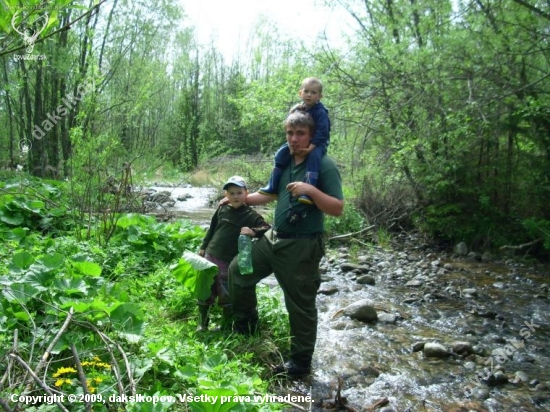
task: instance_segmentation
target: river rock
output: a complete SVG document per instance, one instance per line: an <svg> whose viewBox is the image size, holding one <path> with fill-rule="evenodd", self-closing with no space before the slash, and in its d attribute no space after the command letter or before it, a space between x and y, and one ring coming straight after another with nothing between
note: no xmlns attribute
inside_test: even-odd
<svg viewBox="0 0 550 412"><path fill-rule="evenodd" d="M450 356L449 352L444 345L434 342L426 342L423 348L423 352L425 357L429 357L444 358Z"/></svg>
<svg viewBox="0 0 550 412"><path fill-rule="evenodd" d="M462 355L468 355L473 353L473 348L471 343L470 342L462 341L456 341L451 344L452 351L455 353Z"/></svg>
<svg viewBox="0 0 550 412"><path fill-rule="evenodd" d="M425 283L421 280L417 279L413 279L409 281L405 284L405 286L410 287L419 287L423 285Z"/></svg>
<svg viewBox="0 0 550 412"><path fill-rule="evenodd" d="M356 273L368 273L370 269L368 266L355 264L350 262L345 262L340 265L340 269L344 272L350 272L352 271Z"/></svg>
<svg viewBox="0 0 550 412"><path fill-rule="evenodd" d="M477 293L477 289L473 288L466 288L462 290L462 294L465 296L477 296L478 292Z"/></svg>
<svg viewBox="0 0 550 412"><path fill-rule="evenodd" d="M338 288L335 286L321 285L320 289L318 290L318 294L327 295L327 296L335 294L338 292Z"/></svg>
<svg viewBox="0 0 550 412"><path fill-rule="evenodd" d="M524 383L528 383L529 382L529 378L527 374L525 372L521 371L517 371L516 370L515 375L518 379L520 381Z"/></svg>
<svg viewBox="0 0 550 412"><path fill-rule="evenodd" d="M348 316L353 319L368 323L377 321L378 315L376 310L373 305L372 301L366 299L362 299L344 308L344 315Z"/></svg>
<svg viewBox="0 0 550 412"><path fill-rule="evenodd" d="M486 383L489 386L498 386L506 384L508 381L508 379L504 372L500 370L496 370L493 374L489 375L487 379L482 379L482 381Z"/></svg>
<svg viewBox="0 0 550 412"><path fill-rule="evenodd" d="M383 323L394 324L397 322L398 316L394 314L382 312L378 314L377 319L378 321Z"/></svg>
<svg viewBox="0 0 550 412"><path fill-rule="evenodd" d="M465 242L461 242L457 244L454 247L453 251L457 254L463 256L467 255L468 251L468 248Z"/></svg>
<svg viewBox="0 0 550 412"><path fill-rule="evenodd" d="M163 203L168 201L171 200L171 193L168 191L160 191L154 193L150 195L150 200L157 203Z"/></svg>
<svg viewBox="0 0 550 412"><path fill-rule="evenodd" d="M363 275L358 277L356 280L357 283L362 284L371 285L375 285L375 279L373 276L366 274L368 275Z"/></svg>
<svg viewBox="0 0 550 412"><path fill-rule="evenodd" d="M187 201L189 199L193 198L193 196L189 194L182 194L184 195L180 195L175 199L180 202Z"/></svg>
<svg viewBox="0 0 550 412"><path fill-rule="evenodd" d="M482 256L481 257L481 261L484 262L491 262L493 259L493 255L489 252L484 252Z"/></svg>

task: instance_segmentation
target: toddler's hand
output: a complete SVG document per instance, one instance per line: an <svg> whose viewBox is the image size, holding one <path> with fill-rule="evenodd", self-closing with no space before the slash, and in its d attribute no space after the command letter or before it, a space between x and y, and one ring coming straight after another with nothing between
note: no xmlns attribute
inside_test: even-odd
<svg viewBox="0 0 550 412"><path fill-rule="evenodd" d="M240 234L252 237L256 236L255 235L255 234L254 230L253 230L248 227L242 227L241 230Z"/></svg>

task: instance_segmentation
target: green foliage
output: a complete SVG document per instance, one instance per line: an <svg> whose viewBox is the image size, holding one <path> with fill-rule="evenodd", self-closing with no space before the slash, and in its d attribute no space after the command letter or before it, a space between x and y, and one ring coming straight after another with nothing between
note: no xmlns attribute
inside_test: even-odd
<svg viewBox="0 0 550 412"><path fill-rule="evenodd" d="M204 235L204 230L186 220L179 220L173 223L166 223L156 222L155 217L137 214L126 214L117 219L116 226L111 240L114 244L128 247L128 252L139 258L149 262L157 261L166 263L171 261L181 255L186 249L191 250L197 250Z"/></svg>
<svg viewBox="0 0 550 412"><path fill-rule="evenodd" d="M64 185L59 182L47 180L40 181L34 178L24 176L20 179L10 177L8 181L0 182L0 222L9 232L9 228L25 228L46 233L55 233L64 232L70 228L69 213L64 205L66 198L61 190ZM5 232L0 230L0 237L6 236Z"/></svg>
<svg viewBox="0 0 550 412"><path fill-rule="evenodd" d="M542 219L530 218L531 219L526 219L521 223L526 229L528 234L535 240L541 239L546 250L550 251L550 221Z"/></svg>
<svg viewBox="0 0 550 412"><path fill-rule="evenodd" d="M357 232L364 228L366 223L366 219L363 213L359 209L354 206L352 201L347 200L342 215L338 217L330 216L325 216L325 233L330 237L348 233Z"/></svg>
<svg viewBox="0 0 550 412"><path fill-rule="evenodd" d="M188 284L207 273L203 290L208 290L212 277L218 270L215 266L190 252L197 249L205 231L185 221L159 223L147 216L128 214L119 217L109 246L92 241L82 241L70 236L71 232L51 238L35 231L0 223L5 240L0 245L0 283L3 292L0 296L0 353L6 354L17 341L17 353L30 368L38 371L44 349L51 345L48 371L41 374L43 383L65 394L82 394L83 390L76 372L79 361L85 374L89 392L103 397L129 395L127 390L138 381L136 392L143 395L170 396L175 394L235 396L223 404L208 405L202 402L187 402L193 410L222 410L264 411L281 409L277 404L256 405L246 397L249 393L267 393L269 384L259 363L273 363L279 347L287 353L289 349L288 326L280 296L266 288L260 288L260 311L264 324L263 336L251 339L215 333L198 336L195 332L196 299L182 283ZM24 392L26 369L19 363L11 366L10 373L13 378L0 394ZM168 401L154 405L154 410L170 410L176 401ZM126 405L127 410L148 410L144 403L131 402ZM221 314L213 310L212 324L221 321ZM105 411L103 402L99 401L93 405L94 410ZM41 187L38 181L26 188L33 194L32 186ZM78 355L78 359L73 358L73 348ZM5 373L5 367L0 367L0 373Z"/></svg>

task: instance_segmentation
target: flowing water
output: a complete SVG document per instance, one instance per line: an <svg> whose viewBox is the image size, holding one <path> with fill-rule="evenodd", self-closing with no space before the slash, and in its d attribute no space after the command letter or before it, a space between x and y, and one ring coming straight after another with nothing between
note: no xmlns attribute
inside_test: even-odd
<svg viewBox="0 0 550 412"><path fill-rule="evenodd" d="M523 265L513 261L484 263L472 258L456 257L423 249L415 239L408 239L387 250L376 248L365 249L359 259L359 269L345 271L341 265L348 260L345 248L331 250L322 264L323 282L318 296L319 324L313 375L307 380L283 383L282 391L312 396L314 403L301 405L302 410L322 411L338 404L343 410L364 411L386 398L379 411L511 411L550 411L550 316L549 273L547 268ZM214 188L162 188L172 191L172 197L188 196L187 200L175 204L171 211L200 225L207 226L214 211L207 200L216 193ZM370 300L379 314L390 315L390 319L367 324L343 315L344 307L364 299ZM413 350L414 345L435 341L450 349L457 342L467 342L475 353L457 354L442 358L426 357L422 350ZM477 384L476 372L489 376L504 375L508 381L496 382L489 380L491 386ZM362 284L357 281L362 271L372 276L375 285ZM267 283L274 287L274 281L271 276Z"/></svg>

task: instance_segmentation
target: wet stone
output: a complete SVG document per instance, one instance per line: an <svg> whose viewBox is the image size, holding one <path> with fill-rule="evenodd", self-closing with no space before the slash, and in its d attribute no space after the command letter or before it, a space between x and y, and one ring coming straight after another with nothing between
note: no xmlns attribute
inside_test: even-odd
<svg viewBox="0 0 550 412"><path fill-rule="evenodd" d="M394 314L382 312L383 313L379 313L377 319L379 322L391 324L395 324L397 321L398 317Z"/></svg>
<svg viewBox="0 0 550 412"><path fill-rule="evenodd" d="M360 276L356 279L357 283L367 285L375 285L375 279L373 276L369 275L363 275L361 276Z"/></svg>
<svg viewBox="0 0 550 412"><path fill-rule="evenodd" d="M424 356L427 357L444 358L450 356L450 354L444 345L434 342L429 342L424 345L423 350Z"/></svg>
<svg viewBox="0 0 550 412"><path fill-rule="evenodd" d="M362 322L375 322L378 318L377 312L373 305L371 301L367 299L362 299L348 306L344 310L344 315L348 316L353 319L358 320Z"/></svg>
<svg viewBox="0 0 550 412"><path fill-rule="evenodd" d="M318 294L327 295L331 295L335 294L339 291L337 287L335 286L324 286L322 285L318 291Z"/></svg>
<svg viewBox="0 0 550 412"><path fill-rule="evenodd" d="M352 271L356 273L368 273L370 269L369 267L364 265L360 265L348 262L345 262L340 265L340 269L344 272L348 272Z"/></svg>
<svg viewBox="0 0 550 412"><path fill-rule="evenodd" d="M408 281L405 285L405 286L410 287L419 287L423 285L424 283L423 281L416 279L415 279Z"/></svg>
<svg viewBox="0 0 550 412"><path fill-rule="evenodd" d="M515 375L521 382L527 383L529 381L529 377L528 376L525 372L521 371L517 371L516 370Z"/></svg>
<svg viewBox="0 0 550 412"><path fill-rule="evenodd" d="M425 342L414 342L412 346L412 351L414 352L418 352L424 349Z"/></svg>
<svg viewBox="0 0 550 412"><path fill-rule="evenodd" d="M462 355L467 355L473 353L473 349L471 343L462 341L452 342L451 347L453 352Z"/></svg>

